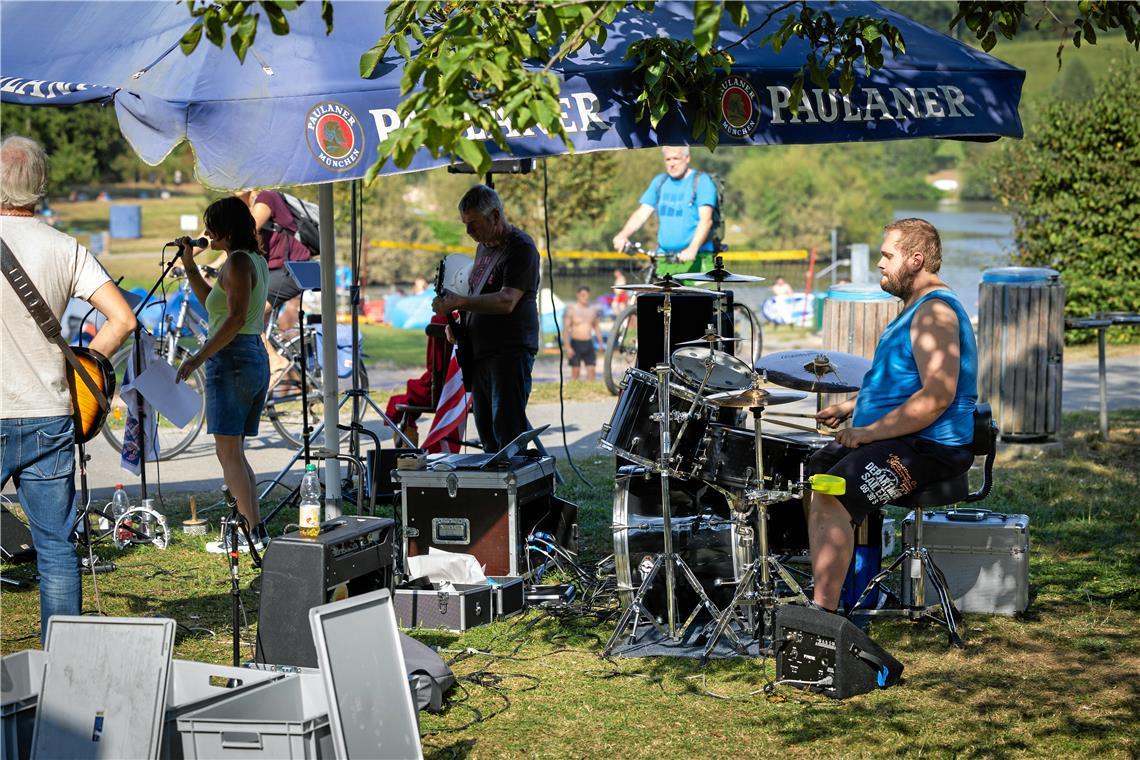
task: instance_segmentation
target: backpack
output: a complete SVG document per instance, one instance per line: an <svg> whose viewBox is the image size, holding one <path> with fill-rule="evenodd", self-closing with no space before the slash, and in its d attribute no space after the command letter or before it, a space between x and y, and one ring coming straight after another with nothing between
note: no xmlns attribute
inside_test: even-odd
<svg viewBox="0 0 1140 760"><path fill-rule="evenodd" d="M275 191L282 198L292 214L296 225L296 231L291 231L271 220L266 227L275 232L284 232L293 236L308 250L313 259L319 258L320 252L319 217L319 206L311 201L305 201L285 192Z"/></svg>
<svg viewBox="0 0 1140 760"><path fill-rule="evenodd" d="M699 178L705 174L712 180L716 191L717 203L713 206L712 219L712 225L709 232L708 239L712 244L714 253L725 250L723 243L725 235L725 223L722 212L722 207L724 200L724 184L720 175L713 173L704 173L693 169L690 203L690 207L695 206ZM661 189L668 175L660 174L656 182L656 198L654 203L655 209L659 202Z"/></svg>

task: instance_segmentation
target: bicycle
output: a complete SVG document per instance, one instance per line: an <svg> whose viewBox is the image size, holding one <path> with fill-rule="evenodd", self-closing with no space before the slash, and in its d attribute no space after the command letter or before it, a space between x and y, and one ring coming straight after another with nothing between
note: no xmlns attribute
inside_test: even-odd
<svg viewBox="0 0 1140 760"><path fill-rule="evenodd" d="M607 340L603 365L603 379L608 390L615 396L620 394L622 381L628 369L636 366L637 350L637 308L636 293L630 304L616 318ZM737 301L733 306L733 336L745 339L734 344L734 354L752 367L761 354L763 337L761 324L749 307ZM640 243L629 243L622 252L632 256L645 255L649 261L642 269L642 282L648 284L657 280L658 262L674 263L678 262L677 252L644 251Z"/></svg>
<svg viewBox="0 0 1140 760"><path fill-rule="evenodd" d="M295 328L286 332L277 328L275 319L271 319L267 329L268 341L291 362L280 375L280 380L270 388L263 415L286 442L297 447L302 443L300 395L300 348L303 342L308 348L306 372L311 423L315 429L323 419L323 374L317 360L316 328L308 324L303 333ZM176 368L207 341L208 329L205 315L191 298L191 291L183 269L173 268L171 274L182 281L171 299L174 308L165 312L153 344L154 355ZM184 381L200 395L200 403L190 423L180 429L162 415L158 414L159 460L168 460L186 450L197 438L205 420L205 371L199 367ZM127 364L133 355L134 343L129 341L111 358L117 379L117 391L102 434L114 449L121 452L128 409L119 394ZM216 269L202 267L208 276L216 276ZM365 383L364 368L360 365L359 370Z"/></svg>

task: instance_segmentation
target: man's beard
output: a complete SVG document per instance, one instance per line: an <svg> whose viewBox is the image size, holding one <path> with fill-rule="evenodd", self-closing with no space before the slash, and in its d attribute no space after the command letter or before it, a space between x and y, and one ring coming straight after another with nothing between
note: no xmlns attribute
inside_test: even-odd
<svg viewBox="0 0 1140 760"><path fill-rule="evenodd" d="M880 285L884 291L905 301L912 295L914 289L913 287L914 277L896 278L886 273L882 273Z"/></svg>

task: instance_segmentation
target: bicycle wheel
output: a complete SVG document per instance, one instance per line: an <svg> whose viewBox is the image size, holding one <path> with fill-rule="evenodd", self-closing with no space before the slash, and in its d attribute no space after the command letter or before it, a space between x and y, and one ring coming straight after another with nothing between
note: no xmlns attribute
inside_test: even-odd
<svg viewBox="0 0 1140 760"><path fill-rule="evenodd" d="M302 402L300 363L301 336L297 335L282 346L282 353L294 362L282 378L269 392L266 402L264 414L284 441L291 446L301 446L303 442L304 414L306 407ZM315 432L324 422L324 386L322 369L316 364L315 345L312 331L308 329L306 345L307 410L311 429ZM346 404L340 409L339 420L342 425L351 422L351 405ZM367 382L364 367L359 367L363 384ZM347 440L349 433L341 430L340 441ZM312 442L321 440L321 436L315 436Z"/></svg>
<svg viewBox="0 0 1140 760"><path fill-rule="evenodd" d="M619 395L621 390L620 385L627 370L636 365L637 351L637 306L633 304L625 309L615 321L608 339L604 357L603 376L607 388L614 395Z"/></svg>
<svg viewBox="0 0 1140 760"><path fill-rule="evenodd" d="M749 307L742 303L733 304L733 316L734 336L745 340L735 344L735 355L752 367L762 354L763 336L761 324Z"/></svg>
<svg viewBox="0 0 1140 760"><path fill-rule="evenodd" d="M192 420L185 427L179 428L159 413L158 417L159 460L168 460L180 453L193 443L201 430L205 419L205 374L202 368L197 368L184 382L199 394L199 405ZM116 376L116 392L111 401L111 410L102 431L104 437L116 451L121 452L127 419L127 407L120 394L127 363L134 349L133 343L128 343L113 355L112 362ZM176 354L177 366L188 353L185 349L180 348ZM165 361L165 357L158 355L153 360ZM162 348L161 344L156 341L156 348Z"/></svg>

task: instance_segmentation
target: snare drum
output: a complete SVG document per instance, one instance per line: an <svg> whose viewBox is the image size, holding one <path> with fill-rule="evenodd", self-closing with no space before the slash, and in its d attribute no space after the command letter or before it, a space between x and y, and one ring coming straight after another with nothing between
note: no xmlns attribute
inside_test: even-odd
<svg viewBox="0 0 1140 760"><path fill-rule="evenodd" d="M660 426L652 417L659 412L657 378L653 374L637 368L630 368L621 383L621 393L610 422L603 426L599 446L643 466L654 467L659 465L660 442ZM690 477L694 469L694 462L707 426L720 410L681 385L671 384L671 412L689 412L692 408L692 415L681 433L682 423L674 419L670 424L670 439L675 451L670 474L676 477Z"/></svg>
<svg viewBox="0 0 1140 760"><path fill-rule="evenodd" d="M694 476L728 489L743 489L755 486L755 468L754 431L715 423L709 425L698 456L698 468ZM809 433L781 433L777 434L762 434L762 453L766 488L774 490L791 490L791 486L801 480L801 467L815 451L823 447L832 438Z"/></svg>

